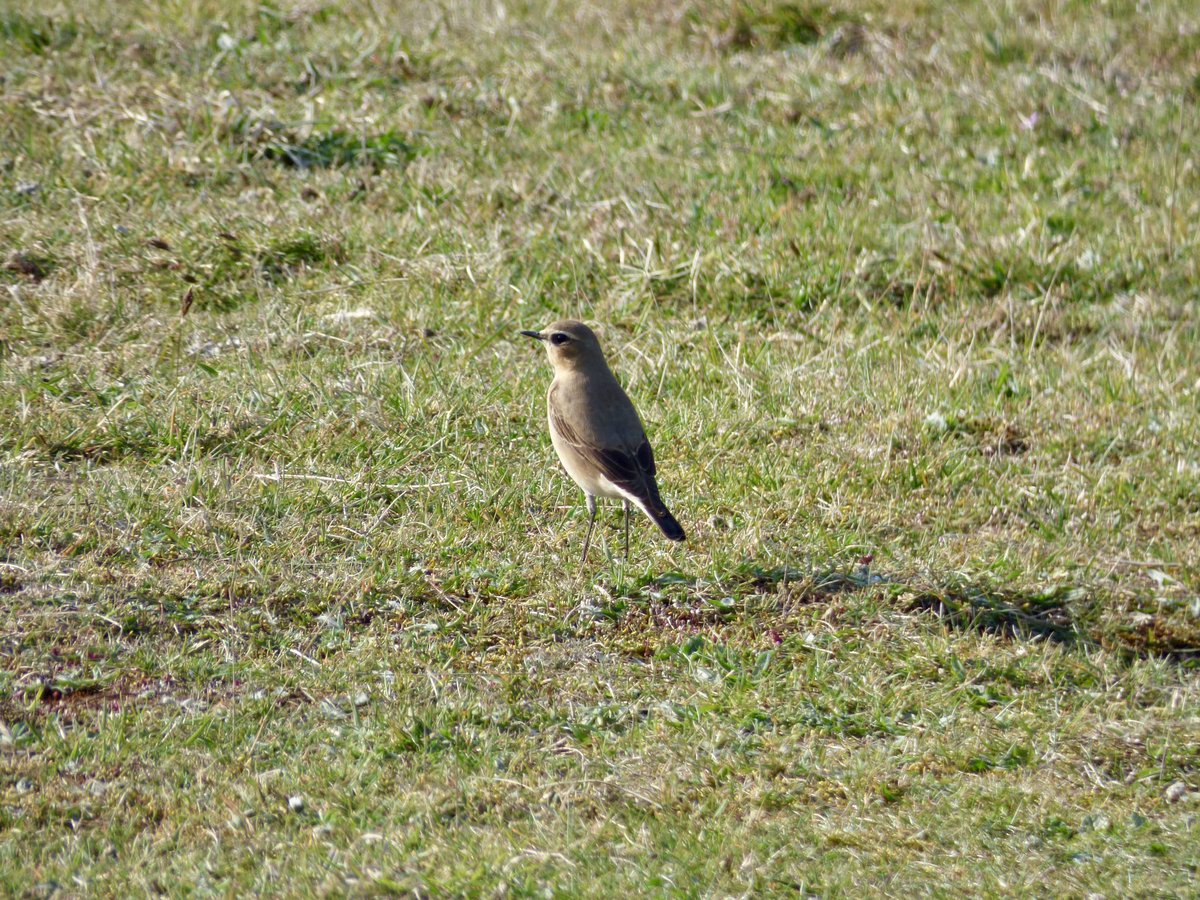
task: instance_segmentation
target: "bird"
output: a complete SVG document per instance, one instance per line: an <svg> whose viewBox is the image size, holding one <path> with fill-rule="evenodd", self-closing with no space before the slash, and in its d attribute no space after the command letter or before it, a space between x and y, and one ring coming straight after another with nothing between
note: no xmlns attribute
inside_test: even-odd
<svg viewBox="0 0 1200 900"><path fill-rule="evenodd" d="M566 472L585 494L589 518L580 564L585 565L596 516L596 497L621 498L624 510L625 558L629 555L630 503L634 504L672 541L685 541L686 533L662 500L657 483L655 457L635 407L610 368L595 332L581 321L566 319L553 322L542 331L522 330L521 334L544 342L555 374L547 393L548 420L552 443Z"/></svg>

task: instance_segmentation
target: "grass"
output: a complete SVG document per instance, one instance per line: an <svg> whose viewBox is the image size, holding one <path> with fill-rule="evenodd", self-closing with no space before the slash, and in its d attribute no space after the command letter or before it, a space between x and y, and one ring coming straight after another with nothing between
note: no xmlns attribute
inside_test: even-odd
<svg viewBox="0 0 1200 900"><path fill-rule="evenodd" d="M1200 692L1200 344L1196 82L1200 20L1189 3L1133 3L451 4L177 2L44 4L15 0L0 20L0 738L0 892L11 894L657 895L1188 894L1197 891ZM584 577L574 565L586 518L578 492L559 471L545 432L543 355L515 334L564 314L594 321L655 442L664 494L690 535L672 546L639 521L629 561L620 558L619 514L609 507Z"/></svg>

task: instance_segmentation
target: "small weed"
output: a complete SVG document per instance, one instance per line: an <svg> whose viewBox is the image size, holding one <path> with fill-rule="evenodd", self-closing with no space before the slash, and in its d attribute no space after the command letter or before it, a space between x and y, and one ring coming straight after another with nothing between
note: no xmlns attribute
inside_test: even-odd
<svg viewBox="0 0 1200 900"><path fill-rule="evenodd" d="M995 64L1006 65L1025 62L1028 58L1029 54L1028 48L1019 40L1006 36L995 30L990 30L983 33L982 40L986 57Z"/></svg>
<svg viewBox="0 0 1200 900"><path fill-rule="evenodd" d="M49 17L25 16L13 9L0 14L0 40L13 42L27 52L39 55L69 49L80 35L80 25L73 16L63 21L56 21Z"/></svg>
<svg viewBox="0 0 1200 900"><path fill-rule="evenodd" d="M995 770L1012 771L1031 764L1033 757L1032 751L1029 747L1018 745L1011 745L997 751L970 757L966 762L963 770L975 774L982 774Z"/></svg>
<svg viewBox="0 0 1200 900"><path fill-rule="evenodd" d="M263 270L275 276L309 265L318 265L330 262L342 262L346 257L339 245L312 233L305 232L290 237L273 239L265 249L258 254L258 261Z"/></svg>
<svg viewBox="0 0 1200 900"><path fill-rule="evenodd" d="M852 15L819 2L785 3L774 6L743 4L738 6L725 30L722 44L729 49L739 50L760 46L773 49L795 45L813 45L840 24L858 23Z"/></svg>
<svg viewBox="0 0 1200 900"><path fill-rule="evenodd" d="M315 133L301 140L290 139L285 136L273 138L265 143L260 152L262 157L285 166L300 168L324 168L361 165L376 169L403 169L417 156L416 146L394 132L361 136L337 130L327 132Z"/></svg>

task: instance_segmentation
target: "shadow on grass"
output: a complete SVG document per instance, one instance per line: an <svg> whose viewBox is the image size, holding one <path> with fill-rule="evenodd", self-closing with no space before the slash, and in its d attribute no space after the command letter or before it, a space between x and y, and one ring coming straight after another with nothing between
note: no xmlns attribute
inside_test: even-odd
<svg viewBox="0 0 1200 900"><path fill-rule="evenodd" d="M1058 586L1042 591L1021 591L960 580L925 582L880 573L861 563L849 571L798 568L789 566L766 568L748 563L723 582L721 589L734 595L776 593L784 606L819 604L842 594L867 590L882 591L904 612L930 612L951 627L999 635L1016 640L1046 640L1065 645L1098 646L1132 656L1166 658L1189 666L1200 662L1200 633L1195 629L1179 629L1166 620L1143 616L1135 629L1104 624L1088 627L1082 623L1105 622L1096 605L1102 601L1082 586Z"/></svg>
<svg viewBox="0 0 1200 900"><path fill-rule="evenodd" d="M849 570L781 566L768 568L747 562L717 584L711 585L686 606L672 610L672 622L689 612L692 624L725 620L751 610L769 615L771 610L785 614L799 607L826 604L841 595L868 590L886 593L897 607L906 612L931 612L949 625L1019 639L1045 639L1068 645L1089 640L1076 626L1069 604L1082 593L1063 588L1041 593L1022 593L966 584L923 584L880 573L861 563ZM678 573L668 573L650 582L658 589L686 586L688 592L699 585Z"/></svg>
<svg viewBox="0 0 1200 900"><path fill-rule="evenodd" d="M960 583L918 584L873 571L864 563L849 571L804 572L790 567L762 568L750 565L743 570L744 584L759 593L771 590L809 602L816 602L834 595L871 588L886 591L904 611L931 611L952 626L1018 638L1043 638L1070 645L1084 638L1076 628L1069 604L1081 594L1076 589L1058 589L1037 593L1026 593Z"/></svg>

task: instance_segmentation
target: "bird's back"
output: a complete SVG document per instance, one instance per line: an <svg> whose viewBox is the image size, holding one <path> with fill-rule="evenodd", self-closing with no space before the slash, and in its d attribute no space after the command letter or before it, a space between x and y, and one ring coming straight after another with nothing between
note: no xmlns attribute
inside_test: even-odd
<svg viewBox="0 0 1200 900"><path fill-rule="evenodd" d="M602 372L576 372L560 373L551 384L548 399L550 405L581 441L593 447L633 450L647 440L642 423L631 401L609 369Z"/></svg>

